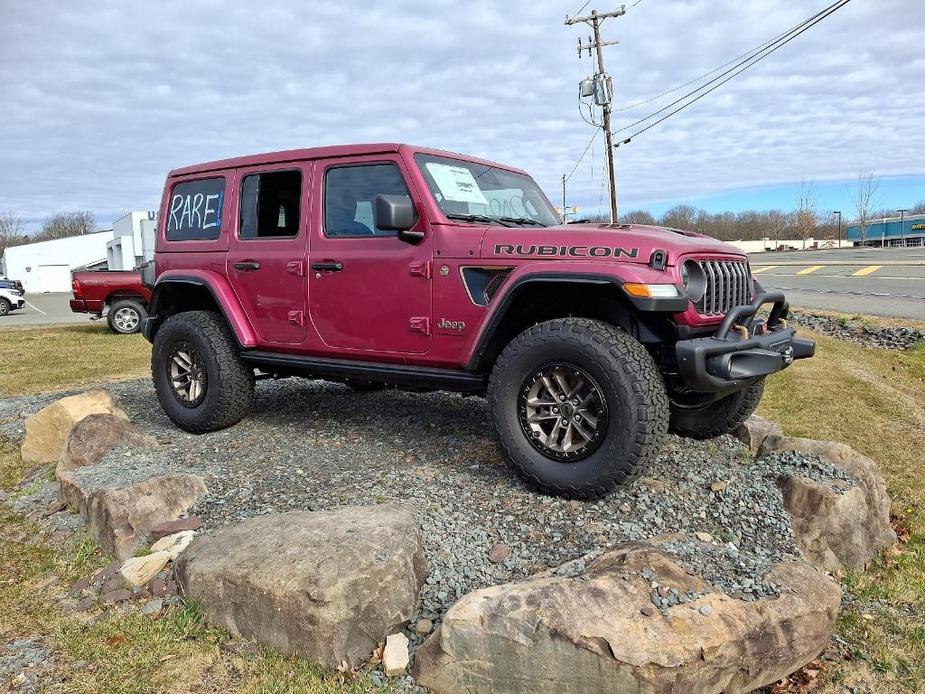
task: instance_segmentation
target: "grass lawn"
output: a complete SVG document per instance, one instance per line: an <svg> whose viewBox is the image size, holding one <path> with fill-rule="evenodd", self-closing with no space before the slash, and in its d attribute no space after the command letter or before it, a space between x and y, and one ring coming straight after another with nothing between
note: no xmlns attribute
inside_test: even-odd
<svg viewBox="0 0 925 694"><path fill-rule="evenodd" d="M144 376L150 370L150 344L139 334L129 336L113 334L103 323L62 327L15 328L0 330L0 353L3 367L0 371L0 397L33 394L74 387L106 380Z"/></svg>
<svg viewBox="0 0 925 694"><path fill-rule="evenodd" d="M821 692L925 692L925 476L925 344L903 353L869 349L818 335L817 355L770 379L759 413L780 423L789 435L844 441L879 463L893 495L898 528L906 541L864 574L846 576L844 582L849 596L839 621L838 635L848 644L848 659L828 663L819 679ZM61 552L36 538L36 530L26 519L0 508L0 644L22 636L51 635L60 671L66 674L65 690L77 692L189 691L300 692L370 691L371 681L322 674L304 662L264 650L251 653L236 652L225 633L205 626L194 606L177 607L157 621L126 612L95 623L62 614L61 603L71 583L107 561L88 538L69 539ZM110 335L102 326L0 330L5 366L0 378L0 397L75 387L107 379L147 374L150 348L142 338ZM25 474L16 446L0 441L0 489L15 487Z"/></svg>

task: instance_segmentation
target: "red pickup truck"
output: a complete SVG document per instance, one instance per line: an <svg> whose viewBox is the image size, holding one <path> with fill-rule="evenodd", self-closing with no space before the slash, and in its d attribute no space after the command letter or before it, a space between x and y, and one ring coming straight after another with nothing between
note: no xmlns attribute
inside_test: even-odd
<svg viewBox="0 0 925 694"><path fill-rule="evenodd" d="M143 285L138 271L86 271L73 273L72 278L73 299L69 301L72 312L93 314L92 320L101 318L105 309L109 327L114 332L120 334L132 334L140 330L142 320L147 317L148 304L151 297L151 290Z"/></svg>

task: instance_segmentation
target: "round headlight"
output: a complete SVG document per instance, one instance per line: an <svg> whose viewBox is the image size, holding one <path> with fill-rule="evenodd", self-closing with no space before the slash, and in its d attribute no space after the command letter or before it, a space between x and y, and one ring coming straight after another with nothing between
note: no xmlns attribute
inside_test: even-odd
<svg viewBox="0 0 925 694"><path fill-rule="evenodd" d="M691 260L686 260L681 267L681 277L684 288L692 302L697 303L703 296L706 290L706 277L704 272L698 262Z"/></svg>

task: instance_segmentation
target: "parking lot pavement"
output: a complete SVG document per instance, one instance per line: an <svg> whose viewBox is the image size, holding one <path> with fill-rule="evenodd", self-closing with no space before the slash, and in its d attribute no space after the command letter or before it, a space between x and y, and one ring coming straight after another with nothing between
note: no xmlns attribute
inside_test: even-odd
<svg viewBox="0 0 925 694"><path fill-rule="evenodd" d="M835 250L752 254L749 259L754 274L766 289L777 289L785 292L791 305L836 311L925 320L925 249L865 248Z"/></svg>
<svg viewBox="0 0 925 694"><path fill-rule="evenodd" d="M14 311L5 317L0 318L0 330L6 328L45 325L83 324L90 322L88 314L71 313L68 301L73 296L69 293L54 293L32 294L25 294L26 304L23 309Z"/></svg>

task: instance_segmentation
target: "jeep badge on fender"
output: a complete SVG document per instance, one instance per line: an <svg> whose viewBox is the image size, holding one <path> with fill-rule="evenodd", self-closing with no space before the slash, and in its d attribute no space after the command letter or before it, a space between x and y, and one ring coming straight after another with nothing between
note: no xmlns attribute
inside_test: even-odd
<svg viewBox="0 0 925 694"><path fill-rule="evenodd" d="M787 322L788 305L781 292L766 292L752 276L747 259L737 248L696 233L653 226L587 223L565 225L532 177L514 167L432 149L387 143L316 148L230 159L177 169L168 174L158 224L155 259L144 268L152 293L141 331L152 344L152 376L159 401L170 419L187 432L202 433L232 426L250 413L257 377L326 378L362 391L393 386L416 392L444 390L486 397L499 440L515 469L545 492L576 498L595 498L638 476L668 431L701 439L731 432L757 408L765 378L814 353L814 342L797 336ZM772 305L766 320L756 315L763 305Z"/></svg>

